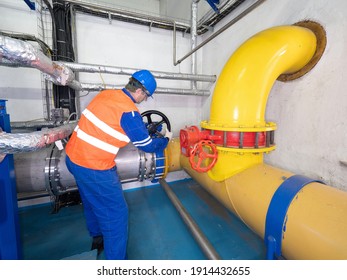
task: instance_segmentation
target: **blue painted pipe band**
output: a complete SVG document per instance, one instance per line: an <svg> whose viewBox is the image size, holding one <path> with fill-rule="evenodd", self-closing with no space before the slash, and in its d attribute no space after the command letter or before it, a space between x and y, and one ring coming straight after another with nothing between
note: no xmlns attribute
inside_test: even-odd
<svg viewBox="0 0 347 280"><path fill-rule="evenodd" d="M157 183L158 181L158 179L162 178L165 171L165 158L164 149L163 151L157 152L156 151L155 169L155 178L153 178L152 183Z"/></svg>
<svg viewBox="0 0 347 280"><path fill-rule="evenodd" d="M267 212L266 219L264 240L266 245L269 252L273 251L276 256L279 257L281 256L282 246L282 241L283 233L285 230L285 221L288 209L292 201L300 190L305 186L310 183L315 182L324 183L320 181L311 179L307 177L300 175L294 175L283 182L278 188L274 194L272 198ZM270 244L269 240L275 241ZM268 260L272 258L267 256ZM275 250L273 247L275 243Z"/></svg>

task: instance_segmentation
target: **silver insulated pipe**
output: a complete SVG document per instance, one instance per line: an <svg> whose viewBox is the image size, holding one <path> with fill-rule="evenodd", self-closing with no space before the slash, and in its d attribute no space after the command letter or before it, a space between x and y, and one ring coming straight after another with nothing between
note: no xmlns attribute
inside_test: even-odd
<svg viewBox="0 0 347 280"><path fill-rule="evenodd" d="M74 72L101 73L106 73L120 75L130 75L139 69L132 68L118 67L111 66L62 62L53 61L39 50L35 48L28 42L1 35L0 36L0 64L9 67L31 67L40 70L44 75L45 79L50 81L57 85L68 86L76 90L85 91L98 91L104 89L111 89L116 87L112 85L96 84L82 83L76 80ZM178 73L172 73L160 71L151 71L156 78L160 79L198 81L212 83L216 82L216 76L212 75L201 75ZM200 89L162 88L158 88L156 92L163 94L201 95L209 95L211 91Z"/></svg>
<svg viewBox="0 0 347 280"><path fill-rule="evenodd" d="M28 153L22 153L14 154L14 161L17 187L17 191L23 198L27 193L29 197L33 192L47 192L53 196L58 196L68 192L77 190L76 183L73 176L68 170L65 163L65 150L60 150L57 145L53 144L47 148ZM166 160L164 153L146 153L139 150L130 142L128 145L120 149L116 159L117 170L122 183L149 180L153 182L163 177L165 168Z"/></svg>
<svg viewBox="0 0 347 280"><path fill-rule="evenodd" d="M0 62L4 61L7 65L9 62L21 65L35 68L41 71L46 74L46 79L47 79L58 85L62 85L63 86L68 85L74 87L76 83L74 74L71 69L70 69L63 64L59 62L54 62L40 51L27 42L9 37L0 35Z"/></svg>
<svg viewBox="0 0 347 280"><path fill-rule="evenodd" d="M71 135L77 123L69 123L55 128L46 129L48 128L43 128L42 130L28 133L11 133L1 132L0 143L0 154L12 154L30 152L38 150L44 148L48 145L60 140L64 139Z"/></svg>

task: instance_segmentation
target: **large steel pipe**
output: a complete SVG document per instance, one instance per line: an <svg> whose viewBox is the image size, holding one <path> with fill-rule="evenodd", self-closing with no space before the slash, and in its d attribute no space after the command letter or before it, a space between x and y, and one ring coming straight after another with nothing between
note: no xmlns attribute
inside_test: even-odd
<svg viewBox="0 0 347 280"><path fill-rule="evenodd" d="M60 195L70 191L76 191L76 184L74 178L65 165L65 151L58 149L56 145L52 145L47 148L38 150L34 152L14 154L14 158L17 188L17 193L24 194L26 193L31 195L34 192L48 191L51 195ZM119 176L122 183L149 180L156 180L165 176L168 170L167 163L164 153L145 153L139 150L130 142L126 147L120 149L116 159L116 163Z"/></svg>

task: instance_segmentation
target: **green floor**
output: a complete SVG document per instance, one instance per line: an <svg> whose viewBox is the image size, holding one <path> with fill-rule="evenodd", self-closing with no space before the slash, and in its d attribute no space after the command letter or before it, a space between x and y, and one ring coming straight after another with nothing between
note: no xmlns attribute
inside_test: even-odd
<svg viewBox="0 0 347 280"><path fill-rule="evenodd" d="M127 191L125 195L129 208L129 226L128 259L137 260L202 260L206 258L164 191L160 185ZM19 213L23 258L27 260L84 259L96 259L95 251L90 253L91 242L86 229L82 206L78 205L62 208L57 214L51 214L51 205L47 204L40 206L20 208ZM248 260L265 259L265 249L264 242L244 225L240 220L218 202L192 179L168 183L172 189L218 253L222 259L235 259ZM103 253L98 259L104 259Z"/></svg>

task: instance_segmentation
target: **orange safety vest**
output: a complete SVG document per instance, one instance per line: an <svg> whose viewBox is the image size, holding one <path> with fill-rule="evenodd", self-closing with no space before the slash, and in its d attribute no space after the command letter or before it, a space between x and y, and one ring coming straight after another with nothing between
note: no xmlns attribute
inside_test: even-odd
<svg viewBox="0 0 347 280"><path fill-rule="evenodd" d="M95 97L82 113L82 115L71 137L66 146L66 153L75 164L88 168L99 170L106 170L115 166L115 158L120 148L125 146L131 141L125 133L120 124L121 117L124 112L138 111L138 109L133 101L121 90L103 90Z"/></svg>

